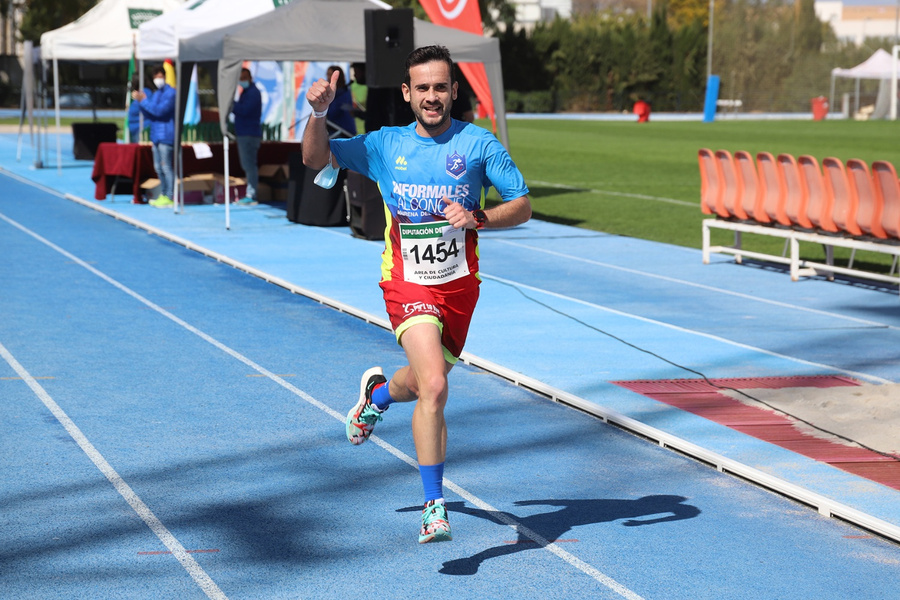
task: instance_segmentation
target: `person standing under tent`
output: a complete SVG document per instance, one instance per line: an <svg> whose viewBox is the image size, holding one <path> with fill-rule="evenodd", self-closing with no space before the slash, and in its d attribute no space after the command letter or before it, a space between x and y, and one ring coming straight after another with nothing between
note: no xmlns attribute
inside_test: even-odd
<svg viewBox="0 0 900 600"><path fill-rule="evenodd" d="M254 83L249 69L243 68L240 75L239 85L242 89L240 96L233 106L232 111L234 115L235 133L237 140L238 152L241 166L245 172L247 181L246 194L238 203L244 205L257 205L258 173L257 155L262 141L262 129L261 125L262 105L261 93Z"/></svg>
<svg viewBox="0 0 900 600"><path fill-rule="evenodd" d="M306 97L314 112L305 130L302 148L304 163L326 175L338 167L352 169L377 182L390 215L389 231L383 256L381 286L394 333L409 362L387 379L379 366L368 369L362 376L358 401L346 418L346 435L355 446L366 441L387 408L394 402L415 402L412 418L413 436L425 500L418 543L452 540L442 487L447 438L444 410L448 396L448 374L461 354L479 292L477 229L519 226L532 216L526 181L501 143L487 130L449 117L457 89L449 51L440 45L415 49L407 59L402 92L416 119L406 127L387 127L346 140L329 140L324 119L336 94L337 75L313 83ZM504 203L484 210L485 194L490 185L497 189Z"/></svg>
<svg viewBox="0 0 900 600"><path fill-rule="evenodd" d="M160 66L153 69L153 82L157 89L149 95L141 90L132 91L132 98L137 101L141 112L149 122L150 136L152 147L154 166L161 183L161 194L154 200L150 201L151 205L161 208L173 206L174 174L174 153L175 131L174 121L175 115L176 89L166 83L164 67Z"/></svg>
<svg viewBox="0 0 900 600"><path fill-rule="evenodd" d="M357 134L356 121L353 112L353 97L351 89L347 84L343 70L339 66L333 65L328 68L326 78L330 80L334 72L338 73L336 96L329 106L327 116L329 134L338 137L351 137Z"/></svg>

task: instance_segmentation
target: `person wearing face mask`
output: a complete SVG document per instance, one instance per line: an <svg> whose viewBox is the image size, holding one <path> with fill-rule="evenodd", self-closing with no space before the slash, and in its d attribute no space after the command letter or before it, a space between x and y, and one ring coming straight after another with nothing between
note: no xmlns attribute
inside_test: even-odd
<svg viewBox="0 0 900 600"><path fill-rule="evenodd" d="M246 196L237 202L244 205L257 205L258 172L257 155L262 139L261 119L262 109L261 93L253 82L252 75L248 69L242 68L239 83L241 90L240 96L234 104L232 109L239 156L241 166L245 172L247 181Z"/></svg>
<svg viewBox="0 0 900 600"><path fill-rule="evenodd" d="M132 91L132 97L138 104L140 110L149 126L155 170L161 182L161 194L149 204L161 208L173 206L174 172L174 154L175 128L174 123L176 95L176 90L165 82L165 70L161 65L153 69L153 83L156 89L149 95L143 90Z"/></svg>

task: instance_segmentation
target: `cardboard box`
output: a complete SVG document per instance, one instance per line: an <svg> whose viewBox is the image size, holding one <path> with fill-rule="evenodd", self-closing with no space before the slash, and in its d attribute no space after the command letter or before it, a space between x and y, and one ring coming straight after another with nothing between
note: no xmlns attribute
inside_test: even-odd
<svg viewBox="0 0 900 600"><path fill-rule="evenodd" d="M270 186L271 190L271 201L283 202L287 201L289 185L288 180L283 182L272 183Z"/></svg>
<svg viewBox="0 0 900 600"><path fill-rule="evenodd" d="M161 183L159 179L154 178L150 178L141 183L142 195L146 198L155 198L159 196L161 192Z"/></svg>
<svg viewBox="0 0 900 600"><path fill-rule="evenodd" d="M260 182L257 188L257 200L260 202L268 202L273 200L272 188L269 184Z"/></svg>
<svg viewBox="0 0 900 600"><path fill-rule="evenodd" d="M231 177L229 180L229 194L231 202L235 202L246 196L246 181L241 178ZM214 181L213 197L215 204L224 204L225 192L225 180L223 176L217 175Z"/></svg>
<svg viewBox="0 0 900 600"><path fill-rule="evenodd" d="M260 166L258 172L260 180L264 180L270 184L274 183L287 182L289 178L289 165L285 164L265 164Z"/></svg>

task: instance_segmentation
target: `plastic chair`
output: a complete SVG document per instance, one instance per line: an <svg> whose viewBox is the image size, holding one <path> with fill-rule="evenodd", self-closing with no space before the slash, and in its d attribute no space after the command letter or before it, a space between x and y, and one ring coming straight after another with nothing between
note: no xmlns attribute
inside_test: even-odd
<svg viewBox="0 0 900 600"><path fill-rule="evenodd" d="M757 154L757 162L760 182L762 190L762 208L771 222L790 227L791 222L785 211L785 201L786 191L782 172L771 153L763 152Z"/></svg>
<svg viewBox="0 0 900 600"><path fill-rule="evenodd" d="M858 208L858 199L854 189L850 184L843 162L839 158L830 157L823 159L823 179L827 192L833 199L832 219L839 231L854 236L859 236L863 235L856 222L856 216Z"/></svg>
<svg viewBox="0 0 900 600"><path fill-rule="evenodd" d="M808 193L802 181L799 167L795 158L789 154L780 154L777 158L777 163L781 171L785 187L785 212L791 225L812 230L813 226L807 215Z"/></svg>
<svg viewBox="0 0 900 600"><path fill-rule="evenodd" d="M750 219L741 204L741 198L743 191L743 186L739 171L737 170L734 159L729 151L725 150L717 150L715 155L719 168L719 172L722 182L722 206L727 216L743 220Z"/></svg>
<svg viewBox="0 0 900 600"><path fill-rule="evenodd" d="M866 234L886 240L887 235L881 225L881 221L883 209L883 199L876 191L868 166L864 161L857 159L850 159L846 164L850 186L855 191L858 201L858 208L856 216L857 225Z"/></svg>
<svg viewBox="0 0 900 600"><path fill-rule="evenodd" d="M900 183L895 168L889 161L874 161L872 165L872 172L876 194L881 196L883 203L883 209L881 221L882 228L889 237L900 240Z"/></svg>
<svg viewBox="0 0 900 600"><path fill-rule="evenodd" d="M745 151L735 151L734 160L742 185L740 205L749 218L760 223L770 223L771 221L768 216L762 208L762 188L760 184L756 163L750 153Z"/></svg>
<svg viewBox="0 0 900 600"><path fill-rule="evenodd" d="M807 214L809 221L818 229L835 234L838 230L833 220L832 216L834 200L825 184L824 178L816 158L808 155L802 155L797 160L800 170L801 181L806 188L808 197Z"/></svg>
<svg viewBox="0 0 900 600"><path fill-rule="evenodd" d="M723 188L718 163L713 152L706 148L698 150L698 157L701 180L701 210L705 214L727 217L728 213L723 209L722 200Z"/></svg>

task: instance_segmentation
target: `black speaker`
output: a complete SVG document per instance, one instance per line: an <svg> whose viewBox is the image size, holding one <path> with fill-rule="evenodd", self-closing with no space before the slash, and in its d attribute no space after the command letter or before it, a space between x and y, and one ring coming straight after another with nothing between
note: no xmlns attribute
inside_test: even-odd
<svg viewBox="0 0 900 600"><path fill-rule="evenodd" d="M365 13L366 65L366 81L368 87L398 87L403 83L405 71L405 61L414 48L413 31L413 9L395 9L391 10L367 9Z"/></svg>
<svg viewBox="0 0 900 600"><path fill-rule="evenodd" d="M348 170L346 177L347 201L351 232L353 236L369 240L383 240L386 224L384 203L376 183L361 174Z"/></svg>
<svg viewBox="0 0 900 600"><path fill-rule="evenodd" d="M304 179L305 177L306 168L302 161L302 152L293 152L288 154L289 174L287 197L286 201L287 219L293 222L297 222L297 216L299 212Z"/></svg>
<svg viewBox="0 0 900 600"><path fill-rule="evenodd" d="M117 135L118 125L115 123L104 123L96 122L92 123L78 122L72 123L73 143L73 153L76 160L94 160L97 149L100 143L117 141Z"/></svg>
<svg viewBox="0 0 900 600"><path fill-rule="evenodd" d="M301 196L296 215L296 222L301 224L324 227L341 226L347 224L346 209L343 190L344 184L344 170L340 172L335 186L327 190L315 184L314 179L318 174L318 170L306 168L303 175Z"/></svg>

